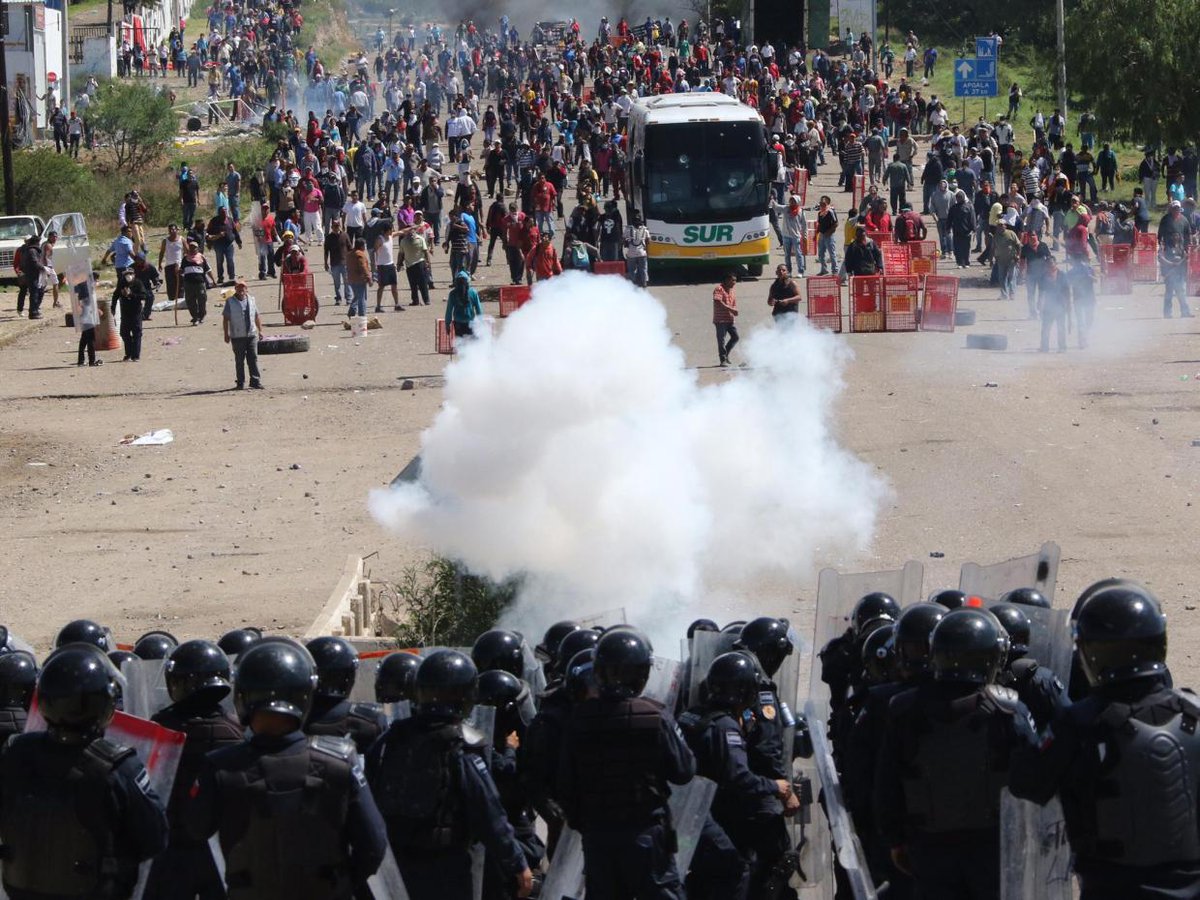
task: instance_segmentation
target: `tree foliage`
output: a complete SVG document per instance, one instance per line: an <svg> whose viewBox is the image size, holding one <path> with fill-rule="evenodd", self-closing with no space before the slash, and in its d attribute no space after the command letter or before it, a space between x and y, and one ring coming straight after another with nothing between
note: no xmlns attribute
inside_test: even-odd
<svg viewBox="0 0 1200 900"><path fill-rule="evenodd" d="M104 85L91 109L90 117L101 143L100 152L107 156L115 171L130 175L138 175L148 170L160 161L177 132L178 121L168 99L147 87L134 82L113 81Z"/></svg>
<svg viewBox="0 0 1200 900"><path fill-rule="evenodd" d="M994 30L1005 37L1006 49L1018 44L1054 47L1054 4L1045 0L1007 0L1003 4L990 0L960 0L954 3L934 2L927 0L886 0L879 5L878 18L880 29L888 19L894 47L903 45L904 35L910 30L915 31L923 46L935 45L957 49L966 48L970 56L974 56L974 36L989 34Z"/></svg>
<svg viewBox="0 0 1200 900"><path fill-rule="evenodd" d="M65 154L58 154L50 146L13 153L14 192L17 213L39 215L45 218L67 211L87 211L97 198L97 185L91 171L86 167Z"/></svg>
<svg viewBox="0 0 1200 900"><path fill-rule="evenodd" d="M1196 72L1200 70L1200 46L1195 39L1194 23L1200 20L1200 0L1082 0L1069 16L1067 35L1068 84L1099 117L1101 132L1108 138L1131 140L1153 144L1180 145L1195 140L1195 123L1200 115L1200 94L1195 85Z"/></svg>
<svg viewBox="0 0 1200 900"><path fill-rule="evenodd" d="M499 585L465 572L460 565L438 556L420 567L412 566L406 569L400 581L395 587L397 595L395 615L402 623L398 628L395 636L401 646L471 646L478 635L494 626L500 615L512 602L518 586L512 582Z"/></svg>

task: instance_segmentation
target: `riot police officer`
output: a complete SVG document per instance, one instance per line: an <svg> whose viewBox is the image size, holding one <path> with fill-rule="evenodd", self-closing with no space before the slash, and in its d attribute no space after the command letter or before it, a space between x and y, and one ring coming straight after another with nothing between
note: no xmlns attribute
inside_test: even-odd
<svg viewBox="0 0 1200 900"><path fill-rule="evenodd" d="M558 648L565 636L571 632L581 630L582 626L573 621L565 620L551 625L546 631L542 642L535 649L535 653L538 659L542 661L547 683L553 683L560 674L558 670L560 665L565 665L569 660L558 659Z"/></svg>
<svg viewBox="0 0 1200 900"><path fill-rule="evenodd" d="M944 607L947 610L952 610L960 608L966 605L968 598L965 592L957 589L941 589L931 592L928 598L928 602L937 604Z"/></svg>
<svg viewBox="0 0 1200 900"><path fill-rule="evenodd" d="M93 645L106 653L115 649L110 640L106 629L94 621L85 619L72 620L60 630L55 640L55 647L59 648L74 643L84 643Z"/></svg>
<svg viewBox="0 0 1200 900"><path fill-rule="evenodd" d="M1014 794L1044 805L1056 792L1061 800L1082 900L1114 900L1135 897L1200 897L1200 833L1196 787L1200 774L1200 705L1194 695L1173 689L1168 681L1166 621L1156 598L1140 584L1114 581L1091 593L1077 610L1074 639L1091 690L1083 700L1062 710L1046 733L1040 750L1020 752L1015 761L1011 789Z"/></svg>
<svg viewBox="0 0 1200 900"><path fill-rule="evenodd" d="M1012 753L1035 745L1037 738L1031 717L1013 690L992 684L1007 652L1007 637L995 617L981 609L967 607L949 612L935 627L929 640L933 679L895 697L890 704L874 789L874 816L881 835L888 843L895 866L911 874L920 897L935 900L1000 897L999 818L1001 788L1006 786Z"/></svg>
<svg viewBox="0 0 1200 900"><path fill-rule="evenodd" d="M188 833L198 841L217 833L225 862L226 884L230 900L288 900L307 897L349 900L379 867L387 850L386 833L351 741L331 736L307 738L300 729L310 709L317 678L313 660L301 644L277 638L257 643L239 657L234 683L234 703L239 719L252 733L248 741L210 753L184 815Z"/></svg>
<svg viewBox="0 0 1200 900"><path fill-rule="evenodd" d="M225 889L207 843L197 841L188 834L184 824L184 813L191 789L202 770L205 757L211 751L240 744L244 739L243 728L220 704L232 690L230 661L217 645L203 640L193 640L180 645L171 652L164 666L165 683L172 703L153 716L153 720L164 727L185 734L186 740L168 805L168 820L171 828L169 846L153 863L146 886L145 897L154 900L186 899L217 900L225 897Z"/></svg>
<svg viewBox="0 0 1200 900"><path fill-rule="evenodd" d="M236 660L240 655L262 639L262 632L256 628L239 628L225 633L217 642L218 646L227 656L231 660Z"/></svg>
<svg viewBox="0 0 1200 900"><path fill-rule="evenodd" d="M1028 587L1011 589L1001 597L999 602L1017 605L1023 605L1049 609L1052 603L1036 588Z"/></svg>
<svg viewBox="0 0 1200 900"><path fill-rule="evenodd" d="M178 640L168 632L162 631L150 631L138 638L134 645L133 651L134 655L143 660L155 660L166 659L179 644Z"/></svg>
<svg viewBox="0 0 1200 900"><path fill-rule="evenodd" d="M22 651L0 653L0 747L13 735L24 732L38 674L36 659L29 653Z"/></svg>
<svg viewBox="0 0 1200 900"><path fill-rule="evenodd" d="M377 707L371 704L350 702L348 698L354 686L359 665L358 657L352 646L341 637L323 636L310 641L306 646L315 663L318 677L311 710L304 726L305 734L347 737L353 741L359 754L364 754L387 728L387 722Z"/></svg>
<svg viewBox="0 0 1200 900"><path fill-rule="evenodd" d="M712 662L703 681L705 701L684 714L678 722L696 758L698 774L716 782L717 788L710 815L704 826L687 881L687 895L692 900L743 900L751 883L749 862L756 862L754 837L759 829L753 820L767 816L779 819L783 812L782 802L798 808L790 780L755 774L750 768L745 737L741 724L743 714L755 706L759 692L759 672L755 660L740 652L722 654Z"/></svg>
<svg viewBox="0 0 1200 900"><path fill-rule="evenodd" d="M1065 686L1053 671L1040 665L1038 661L1028 657L1031 632L1030 620L1020 606L1008 603L995 603L988 608L998 619L1008 635L1010 649L1006 660L997 678L997 684L1014 689L1031 713L1038 730L1044 729L1057 715L1067 703Z"/></svg>
<svg viewBox="0 0 1200 900"><path fill-rule="evenodd" d="M491 670L500 670L508 672L518 678L522 678L524 671L524 659L521 638L513 632L495 629L484 633L477 638L473 646L471 656L478 672L485 672Z"/></svg>
<svg viewBox="0 0 1200 900"><path fill-rule="evenodd" d="M417 655L402 651L387 654L380 663L376 673L375 688L376 702L381 704L410 702L415 699L415 679L421 660Z"/></svg>
<svg viewBox="0 0 1200 900"><path fill-rule="evenodd" d="M687 784L695 775L695 760L679 731L660 704L639 696L649 677L653 654L649 640L634 628L618 627L605 632L595 647L594 672L600 696L584 700L572 709L559 774L559 793L568 823L581 833L584 854L587 896L592 900L675 900L683 897L683 887L674 862L675 839L667 808L668 784Z"/></svg>
<svg viewBox="0 0 1200 900"><path fill-rule="evenodd" d="M477 671L469 658L456 650L439 650L426 657L417 671L414 716L395 722L367 754L367 778L378 800L387 828L388 838L411 900L468 900L472 895L470 845L479 840L509 880L517 897L529 896L533 876L506 816L483 754L486 748L464 734L463 720L476 701Z"/></svg>
<svg viewBox="0 0 1200 900"><path fill-rule="evenodd" d="M833 721L861 677L861 644L872 626L889 622L894 622L900 614L900 607L894 598L884 592L873 592L865 595L857 602L852 612L848 629L841 635L832 639L819 653L822 668L821 675L823 681L829 685L831 717Z"/></svg>
<svg viewBox="0 0 1200 900"><path fill-rule="evenodd" d="M0 760L0 838L4 845L2 880L10 900L42 900L71 897L129 898L136 884L139 864L160 852L167 843L167 824L163 805L150 786L149 776L133 750L103 738L115 712L115 682L109 663L94 645L66 645L49 657L37 680L38 702L47 730L12 736Z"/></svg>
<svg viewBox="0 0 1200 900"><path fill-rule="evenodd" d="M524 782L520 777L518 752L527 728L521 714L528 701L528 686L512 673L497 668L480 673L478 680L478 704L494 708L495 713L490 760L490 770L505 814L524 855L527 866L534 871L538 870L547 849L535 829L535 816ZM492 854L485 856L484 900L509 900L516 896L514 882Z"/></svg>

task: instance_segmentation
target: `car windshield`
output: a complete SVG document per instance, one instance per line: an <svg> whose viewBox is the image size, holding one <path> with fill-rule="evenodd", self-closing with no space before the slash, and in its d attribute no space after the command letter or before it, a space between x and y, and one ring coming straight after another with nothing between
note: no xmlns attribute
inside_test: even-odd
<svg viewBox="0 0 1200 900"><path fill-rule="evenodd" d="M762 124L753 122L697 122L649 126L646 133L645 182L647 217L673 223L743 220L766 213L768 195L765 139Z"/></svg>
<svg viewBox="0 0 1200 900"><path fill-rule="evenodd" d="M23 240L37 232L36 223L31 219L5 219L0 221L0 241Z"/></svg>

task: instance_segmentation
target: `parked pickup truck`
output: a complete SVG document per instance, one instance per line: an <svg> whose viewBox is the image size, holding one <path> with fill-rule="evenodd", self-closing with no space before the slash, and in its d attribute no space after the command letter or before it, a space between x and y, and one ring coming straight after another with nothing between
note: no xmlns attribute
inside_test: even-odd
<svg viewBox="0 0 1200 900"><path fill-rule="evenodd" d="M37 216L0 216L0 281L12 282L16 280L16 273L13 267L14 254L30 235L37 234L43 239L53 230L58 234L53 260L56 271L61 274L65 273L72 263L90 264L90 246L85 218L81 212L55 215L47 223Z"/></svg>

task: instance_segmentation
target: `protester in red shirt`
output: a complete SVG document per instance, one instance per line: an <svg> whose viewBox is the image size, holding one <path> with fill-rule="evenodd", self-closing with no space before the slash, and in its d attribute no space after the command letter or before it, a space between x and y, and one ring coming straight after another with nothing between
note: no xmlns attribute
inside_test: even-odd
<svg viewBox="0 0 1200 900"><path fill-rule="evenodd" d="M713 323L715 327L720 367L730 367L730 353L739 340L735 322L738 314L735 287L737 279L734 271L728 271L721 283L713 289Z"/></svg>

